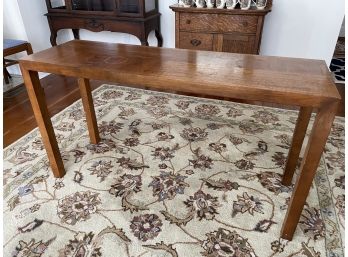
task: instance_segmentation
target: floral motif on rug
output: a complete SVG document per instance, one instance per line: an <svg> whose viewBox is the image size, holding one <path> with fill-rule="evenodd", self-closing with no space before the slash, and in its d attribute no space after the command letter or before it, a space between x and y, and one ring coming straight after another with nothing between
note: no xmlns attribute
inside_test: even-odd
<svg viewBox="0 0 348 257"><path fill-rule="evenodd" d="M38 130L33 131L4 150L4 257L79 256L89 257L122 256L183 256L187 257L202 256L210 257L227 256L245 257L254 256L344 256L344 209L345 205L344 154L344 118L336 119L297 229L291 242L279 238L281 226L286 213L293 186L282 186L281 180L298 112L134 89L118 86L104 85L93 92L100 133L103 140L97 145L90 144L82 103L78 101L64 110L52 119L67 173L63 179L55 179L52 174Z"/></svg>

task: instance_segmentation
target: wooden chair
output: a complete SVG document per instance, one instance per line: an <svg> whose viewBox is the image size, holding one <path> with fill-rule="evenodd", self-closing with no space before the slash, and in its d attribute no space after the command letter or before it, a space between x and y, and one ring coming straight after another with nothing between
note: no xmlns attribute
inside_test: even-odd
<svg viewBox="0 0 348 257"><path fill-rule="evenodd" d="M5 82L7 85L9 82L9 78L11 78L11 76L7 70L6 67L12 66L13 65L18 64L18 60L8 59L4 57L8 56L25 51L26 51L28 55L32 54L33 53L32 49L31 44L26 41L9 39L4 39L3 42L3 74Z"/></svg>

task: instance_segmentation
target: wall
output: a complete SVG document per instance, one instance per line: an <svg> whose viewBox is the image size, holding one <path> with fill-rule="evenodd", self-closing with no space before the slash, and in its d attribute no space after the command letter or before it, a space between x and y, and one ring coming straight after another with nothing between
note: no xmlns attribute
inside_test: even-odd
<svg viewBox="0 0 348 257"><path fill-rule="evenodd" d="M343 21L340 31L339 36L341 37L345 37L345 19L344 17Z"/></svg>
<svg viewBox="0 0 348 257"><path fill-rule="evenodd" d="M3 7L6 12L4 12L3 23L4 34L4 38L22 39L27 40L27 37L22 18L21 17L18 4L17 1L5 0L3 4Z"/></svg>
<svg viewBox="0 0 348 257"><path fill-rule="evenodd" d="M45 0L4 0L7 1L18 1L20 11L24 24L27 35L29 41L32 45L34 52L42 50L51 47L50 40L50 32L48 24L47 19L44 15L47 11ZM60 30L58 43L66 41L70 39L70 35Z"/></svg>
<svg viewBox="0 0 348 257"><path fill-rule="evenodd" d="M261 48L261 54L266 55L295 57L315 59L324 59L329 66L333 54L339 33L344 16L344 0L327 1L323 0L273 0L273 10L268 16L265 22L265 26Z"/></svg>
<svg viewBox="0 0 348 257"><path fill-rule="evenodd" d="M273 0L273 9L271 13L266 16L263 37L261 45L261 55L296 57L318 59L323 59L329 64L333 53L344 15L344 0L340 0L330 1L329 7L326 0ZM4 0L4 20L19 20L11 26L4 26L4 35L16 38L24 37L23 26L28 40L32 43L34 51L39 51L50 47L49 38L49 29L46 17L42 15L47 12L44 0ZM174 47L175 28L174 13L167 7L178 0L159 0L159 7L162 14L161 23L164 42L164 47ZM83 30L80 33L81 38L91 40L123 43L140 44L139 40L135 37L127 34L104 32L94 33ZM58 35L58 43L73 39L71 31L60 31ZM155 45L156 41L152 33L150 34L149 45ZM18 1L17 10L11 7L9 3Z"/></svg>
<svg viewBox="0 0 348 257"><path fill-rule="evenodd" d="M4 12L3 23L3 34L4 38L20 39L24 40L28 40L26 32L23 21L20 14L19 7L17 1L8 0L4 0L3 7L6 12ZM19 70L18 66L12 66L7 69L11 72L9 73L19 74ZM19 58L21 56L16 54L15 58Z"/></svg>

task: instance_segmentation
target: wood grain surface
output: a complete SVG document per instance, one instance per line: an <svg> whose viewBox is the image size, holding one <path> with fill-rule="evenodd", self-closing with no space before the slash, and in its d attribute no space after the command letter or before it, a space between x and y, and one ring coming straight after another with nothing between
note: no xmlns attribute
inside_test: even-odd
<svg viewBox="0 0 348 257"><path fill-rule="evenodd" d="M260 56L179 49L170 49L98 42L78 40L74 40L53 48L25 57L20 60L21 65L26 69L77 77L83 77L100 80L115 81L133 86L143 85L156 90L165 88L188 93L199 93L208 95L277 103L288 105L318 107L327 102L338 101L340 97L334 84L330 73L324 61L292 58Z"/></svg>
<svg viewBox="0 0 348 257"><path fill-rule="evenodd" d="M257 29L258 16L234 15L236 16L221 14L210 14L182 13L180 21L180 30L193 31L200 32L217 33L221 32L225 33L230 32L255 33Z"/></svg>
<svg viewBox="0 0 348 257"><path fill-rule="evenodd" d="M175 27L176 31L175 36L176 44L176 48L199 50L207 50L212 51L251 54L258 54L259 52L265 16L271 11L272 6L272 2L268 1L267 7L263 10L257 10L255 6L248 10L232 9L204 8L188 8L180 7L176 4L169 7L175 12ZM200 46L189 44L185 33L201 33L200 36L206 35Z"/></svg>

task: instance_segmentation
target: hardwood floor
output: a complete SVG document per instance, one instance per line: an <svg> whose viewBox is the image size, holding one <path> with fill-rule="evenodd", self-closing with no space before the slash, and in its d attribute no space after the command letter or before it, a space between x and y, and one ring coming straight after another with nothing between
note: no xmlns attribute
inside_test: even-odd
<svg viewBox="0 0 348 257"><path fill-rule="evenodd" d="M17 89L5 93L3 98L4 102L3 120L4 122L4 133L3 138L5 147L9 145L32 130L37 126L31 106L24 85L22 85ZM47 103L50 115L53 116L80 98L79 89L76 78L72 78L55 75L49 75L41 80L46 96ZM91 86L93 90L102 84L102 82L92 81Z"/></svg>
<svg viewBox="0 0 348 257"><path fill-rule="evenodd" d="M29 100L24 85L22 85L12 90L5 92L3 98L4 102L3 119L3 133L4 147L8 146L32 130L37 126ZM46 95L46 99L50 115L52 116L58 113L71 104L80 98L79 88L76 78L73 78L56 75L49 75L41 80L41 83ZM95 81L91 80L91 88L94 89L107 82L99 81ZM344 98L343 100L339 108L338 115L340 116L344 116ZM266 106L280 107L274 104L260 103L253 103ZM344 97L344 92L344 86L338 87L340 94ZM199 96L204 97L204 95L200 95Z"/></svg>

